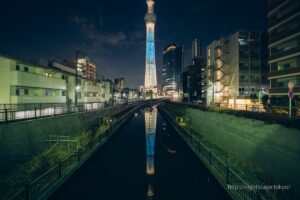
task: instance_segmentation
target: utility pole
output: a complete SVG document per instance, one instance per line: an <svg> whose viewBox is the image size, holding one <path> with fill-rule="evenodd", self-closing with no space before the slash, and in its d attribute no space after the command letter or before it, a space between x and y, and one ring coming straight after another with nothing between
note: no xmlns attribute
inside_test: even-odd
<svg viewBox="0 0 300 200"><path fill-rule="evenodd" d="M212 106L215 107L215 94L214 96L215 90L215 67L216 66L212 65L212 86L213 84L212 91Z"/></svg>
<svg viewBox="0 0 300 200"><path fill-rule="evenodd" d="M78 102L78 65L79 51L76 51L75 54L75 67L76 71L75 80L75 106L77 106Z"/></svg>

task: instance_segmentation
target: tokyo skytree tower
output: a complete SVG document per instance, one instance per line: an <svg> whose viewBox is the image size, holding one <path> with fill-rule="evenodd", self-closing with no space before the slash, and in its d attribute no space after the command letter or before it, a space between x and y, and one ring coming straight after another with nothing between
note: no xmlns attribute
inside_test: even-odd
<svg viewBox="0 0 300 200"><path fill-rule="evenodd" d="M146 67L145 74L144 91L148 91L152 90L152 92L157 93L157 78L156 71L155 50L155 28L156 16L154 12L154 0L147 0L147 5L148 9L146 15L145 14L146 31L147 29L146 38Z"/></svg>

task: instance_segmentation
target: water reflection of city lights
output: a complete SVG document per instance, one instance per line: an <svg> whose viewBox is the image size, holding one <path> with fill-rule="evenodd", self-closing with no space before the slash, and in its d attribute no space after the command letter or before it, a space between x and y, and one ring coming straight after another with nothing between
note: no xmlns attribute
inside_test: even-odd
<svg viewBox="0 0 300 200"><path fill-rule="evenodd" d="M147 197L153 197L154 195L154 189L151 183L150 185L149 183L147 193Z"/></svg>

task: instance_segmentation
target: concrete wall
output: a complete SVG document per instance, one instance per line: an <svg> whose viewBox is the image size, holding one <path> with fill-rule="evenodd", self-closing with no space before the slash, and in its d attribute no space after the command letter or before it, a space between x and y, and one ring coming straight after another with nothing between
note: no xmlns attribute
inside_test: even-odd
<svg viewBox="0 0 300 200"><path fill-rule="evenodd" d="M92 111L83 113L79 113L61 116L40 119L36 120L26 121L16 122L18 123L0 124L0 175L6 172L10 168L15 165L31 158L32 156L37 154L46 148L47 146L46 140L48 140L50 135L64 135L64 136L76 134L99 125L99 119L104 116L110 116L117 113L120 109L110 109L112 108L99 111Z"/></svg>
<svg viewBox="0 0 300 200"><path fill-rule="evenodd" d="M239 160L243 162L256 167L261 170L261 177L267 182L272 184L291 185L293 189L292 194L300 187L300 172L299 168L300 164L300 131L286 128L282 126L274 124L266 124L261 121L238 117L231 115L214 112L204 112L196 109L186 108L181 108L173 105L166 108L169 110L176 110L177 114L180 112L191 119L191 127L206 139L210 141L214 144Z"/></svg>
<svg viewBox="0 0 300 200"><path fill-rule="evenodd" d="M0 104L2 103L6 103L10 102L10 89L9 85L10 83L10 64L9 60L5 59L1 59L1 56L0 58L0 95Z"/></svg>

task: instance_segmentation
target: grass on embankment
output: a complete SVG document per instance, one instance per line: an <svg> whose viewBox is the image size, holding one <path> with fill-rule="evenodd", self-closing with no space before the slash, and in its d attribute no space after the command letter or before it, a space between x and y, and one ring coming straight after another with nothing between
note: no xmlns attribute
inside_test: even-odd
<svg viewBox="0 0 300 200"><path fill-rule="evenodd" d="M46 150L35 156L30 160L23 163L15 166L11 171L11 173L4 177L0 181L0 200L8 198L25 187L27 184L40 176L48 170L53 167L57 164L62 160L68 157L72 152L69 152L67 148L61 148L57 147L57 148L46 149ZM92 137L94 138L104 133L109 127L109 123L104 123L94 131L88 130L90 131L84 131L76 135L70 136L70 140L78 140L80 145L80 146L84 146L90 142Z"/></svg>
<svg viewBox="0 0 300 200"><path fill-rule="evenodd" d="M274 123L267 123L261 120L251 119L242 115L238 116L222 112L201 110L197 108L192 108L178 105L165 103L164 108L174 117L184 117L187 121L187 128L193 131L194 135L197 137L214 151L223 153L225 160L235 166L245 175L254 176L265 184L271 185L276 184L291 186L291 192L296 195L300 195L298 188L300 187L300 170L299 172L300 161L299 157L300 153L300 132L298 129L288 128L280 124Z"/></svg>

